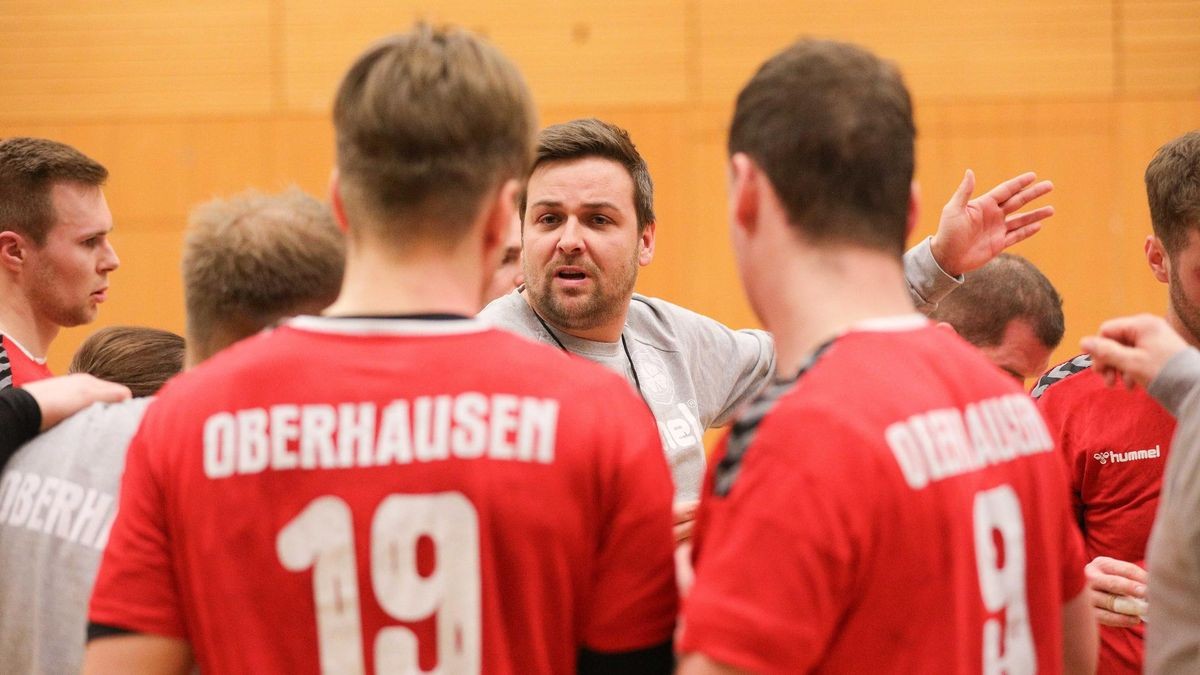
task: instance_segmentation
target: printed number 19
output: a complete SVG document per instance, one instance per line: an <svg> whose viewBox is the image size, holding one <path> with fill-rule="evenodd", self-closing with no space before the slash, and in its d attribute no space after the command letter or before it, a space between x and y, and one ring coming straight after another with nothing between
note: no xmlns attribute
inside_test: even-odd
<svg viewBox="0 0 1200 675"><path fill-rule="evenodd" d="M375 598L387 614L400 621L415 622L436 615L438 667L429 672L478 673L481 668L481 628L478 517L473 505L460 493L449 492L429 495L389 495L379 506L372 521L370 571ZM321 673L362 675L365 670L352 515L349 504L334 495L315 499L279 532L276 543L278 556L285 568L297 573L312 568ZM416 636L406 627L394 626L380 630L374 641L375 668L380 673L421 673ZM426 577L417 570L417 544L423 535L431 538L435 546L436 568Z"/></svg>
<svg viewBox="0 0 1200 675"><path fill-rule="evenodd" d="M984 605L989 614L1004 611L1004 625L995 617L987 619L983 627L983 674L988 675L1017 675L1036 672L1037 667L1030 625L1026 588L1026 557L1024 526L1020 502L1012 486L1003 485L976 494L974 502L974 533L979 586ZM998 532L1002 548L998 548L994 532Z"/></svg>

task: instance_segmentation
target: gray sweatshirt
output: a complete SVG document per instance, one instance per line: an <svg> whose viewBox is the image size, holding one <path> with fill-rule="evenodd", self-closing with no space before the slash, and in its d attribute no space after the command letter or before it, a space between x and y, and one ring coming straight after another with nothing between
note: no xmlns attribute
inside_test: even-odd
<svg viewBox="0 0 1200 675"><path fill-rule="evenodd" d="M117 508L117 496L127 448L151 399L141 398L115 404L94 404L21 447L0 474L0 675L78 673L81 667L85 640L87 607L98 566Z"/></svg>
<svg viewBox="0 0 1200 675"><path fill-rule="evenodd" d="M520 293L512 292L490 303L479 316L500 328L555 346L561 343L568 351L618 372L639 391L655 417L676 488L675 501L697 500L705 469L704 430L728 423L739 407L755 395L774 373L774 347L770 335L761 330L732 330L721 323L660 299L633 294L621 341L610 343L584 340L543 325ZM905 275L914 303L923 310L934 306L962 281L946 274L935 262L928 237L904 255Z"/></svg>
<svg viewBox="0 0 1200 675"><path fill-rule="evenodd" d="M1165 471L1159 505L1148 548L1149 585L1149 615L1146 622L1146 645L1144 667L1146 673L1200 673L1200 351L1190 348L1173 357L1149 386L1147 391L1179 419Z"/></svg>

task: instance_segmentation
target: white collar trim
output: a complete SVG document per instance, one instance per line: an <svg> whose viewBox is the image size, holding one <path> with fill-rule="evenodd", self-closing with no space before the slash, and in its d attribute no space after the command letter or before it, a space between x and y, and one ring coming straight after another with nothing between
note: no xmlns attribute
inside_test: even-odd
<svg viewBox="0 0 1200 675"><path fill-rule="evenodd" d="M858 322L849 327L848 332L901 332L921 329L931 324L930 320L922 314L914 312L907 314L872 318Z"/></svg>
<svg viewBox="0 0 1200 675"><path fill-rule="evenodd" d="M419 319L373 318L344 318L317 316L297 316L286 322L288 326L305 331L332 334L372 336L373 335L447 335L481 333L492 328L486 322L473 318L429 320Z"/></svg>
<svg viewBox="0 0 1200 675"><path fill-rule="evenodd" d="M32 355L28 350L9 334L2 334L6 343L10 343L15 346L30 360L39 365L45 365L49 357L43 357L39 358Z"/></svg>

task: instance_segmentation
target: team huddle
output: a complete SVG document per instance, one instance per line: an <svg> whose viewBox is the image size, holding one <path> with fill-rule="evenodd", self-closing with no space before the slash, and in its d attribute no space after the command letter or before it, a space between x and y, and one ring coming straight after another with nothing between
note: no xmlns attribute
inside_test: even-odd
<svg viewBox="0 0 1200 675"><path fill-rule="evenodd" d="M732 673L738 672L1087 673L1188 672L1200 667L1200 639L1167 614L1143 623L1155 581L1144 570L1175 419L1144 391L1107 387L1114 370L1081 356L1048 371L1029 396L1020 383L1043 372L1063 335L1062 299L1036 267L1002 250L1037 233L1052 207L1024 208L1053 189L1027 172L977 196L970 171L942 211L936 234L904 251L921 211L913 178L915 129L910 96L896 67L855 45L805 38L765 62L738 95L728 138L729 224L741 281L764 330L736 330L672 303L633 292L639 268L652 263L656 243L653 180L629 133L601 119L579 119L538 130L532 97L514 64L467 31L420 26L372 45L346 71L335 97L336 162L327 206L296 190L215 200L194 210L182 249L187 340L153 328L106 328L87 340L64 377L50 378L44 354L60 328L91 322L117 268L101 165L61 142L21 137L0 144L0 673ZM1200 327L1177 261L1200 225L1153 201L1166 180L1200 183L1200 133L1168 143L1147 172L1155 234L1146 251L1154 272L1171 287L1173 328ZM703 447L706 428L730 425L711 457ZM1162 165L1183 152L1191 173Z"/></svg>

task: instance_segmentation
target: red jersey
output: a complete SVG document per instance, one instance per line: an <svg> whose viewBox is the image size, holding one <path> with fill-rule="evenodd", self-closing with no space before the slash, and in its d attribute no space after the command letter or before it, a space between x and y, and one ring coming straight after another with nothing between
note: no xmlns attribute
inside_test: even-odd
<svg viewBox="0 0 1200 675"><path fill-rule="evenodd" d="M1079 536L1071 522L1064 472L1033 402L966 342L918 317L871 321L837 339L814 359L798 379L769 387L732 428L710 469L695 529L696 583L685 603L681 651L698 651L715 660L758 673L896 673L1062 672L1062 604L1082 592L1084 582Z"/></svg>
<svg viewBox="0 0 1200 675"><path fill-rule="evenodd" d="M10 386L18 387L35 381L52 377L52 373L46 365L44 359L38 360L28 354L21 345L8 336L0 334L0 388L6 388Z"/></svg>
<svg viewBox="0 0 1200 675"><path fill-rule="evenodd" d="M630 651L668 642L678 610L672 558L672 485L652 415L621 378L590 364L471 320L333 319L305 317L236 345L166 385L130 446L117 516L98 576L89 614L91 623L186 639L205 673L369 673L429 671L491 673L573 672L578 649Z"/></svg>
<svg viewBox="0 0 1200 675"><path fill-rule="evenodd" d="M1092 370L1090 357L1084 354L1056 367L1043 376L1032 392L1068 467L1077 522L1082 531L1088 560L1102 555L1144 566L1147 544L1158 505L1162 477L1176 424L1175 419L1142 388L1107 387L1102 377ZM1144 624L1128 628L1101 626L1099 673L1141 673L1144 650Z"/></svg>

